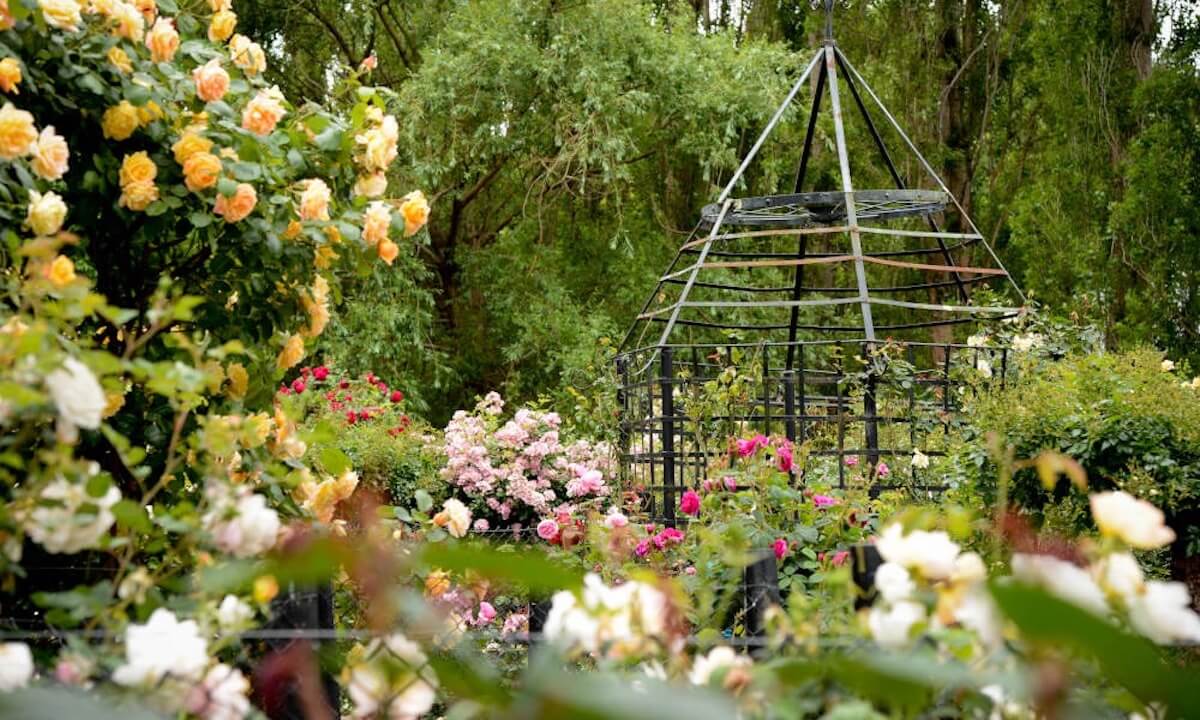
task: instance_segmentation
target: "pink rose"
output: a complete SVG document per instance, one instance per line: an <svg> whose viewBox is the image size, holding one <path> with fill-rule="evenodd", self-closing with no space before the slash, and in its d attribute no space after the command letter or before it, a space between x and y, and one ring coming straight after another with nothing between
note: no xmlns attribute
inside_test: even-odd
<svg viewBox="0 0 1200 720"><path fill-rule="evenodd" d="M496 616L496 609L489 603L485 601L480 603L476 621L476 625L485 625L490 623Z"/></svg>
<svg viewBox="0 0 1200 720"><path fill-rule="evenodd" d="M781 560L788 554L788 542L783 538L777 538L773 544L773 551L777 560Z"/></svg>
<svg viewBox="0 0 1200 720"><path fill-rule="evenodd" d="M480 519L475 520L473 527L476 532L484 532L489 529L490 525L487 519L483 518L478 518Z"/></svg>
<svg viewBox="0 0 1200 720"><path fill-rule="evenodd" d="M313 376L316 380L321 381L325 380L329 376L329 371L328 367L324 366L319 366L313 370Z"/></svg>
<svg viewBox="0 0 1200 720"><path fill-rule="evenodd" d="M793 451L791 443L786 441L776 450L776 457L778 469L782 472L790 472L793 466Z"/></svg>
<svg viewBox="0 0 1200 720"><path fill-rule="evenodd" d="M737 440L737 450L740 457L746 457L754 453L761 447L766 447L769 443L768 438L761 434L756 434L753 438Z"/></svg>
<svg viewBox="0 0 1200 720"><path fill-rule="evenodd" d="M812 499L814 506L818 508L825 508L837 505L840 501L836 498L831 496L817 494L813 496Z"/></svg>
<svg viewBox="0 0 1200 720"><path fill-rule="evenodd" d="M675 543L682 542L685 536L683 532L675 528L665 528L660 535L669 542Z"/></svg>
<svg viewBox="0 0 1200 720"><path fill-rule="evenodd" d="M697 573L696 568L690 565L685 568L684 572L686 575L693 576Z"/></svg>
<svg viewBox="0 0 1200 720"><path fill-rule="evenodd" d="M553 540L559 534L559 525L554 519L545 519L538 523L536 530L539 537L544 540L549 541Z"/></svg>
<svg viewBox="0 0 1200 720"><path fill-rule="evenodd" d="M847 467L854 467L858 465L858 458L855 456L849 456L845 458L844 462Z"/></svg>
<svg viewBox="0 0 1200 720"><path fill-rule="evenodd" d="M635 548L635 553L639 558L644 557L648 554L650 542L648 539L644 539L639 542Z"/></svg>
<svg viewBox="0 0 1200 720"><path fill-rule="evenodd" d="M834 566L840 566L844 564L850 554L848 550L841 550L834 554L831 561Z"/></svg>
<svg viewBox="0 0 1200 720"><path fill-rule="evenodd" d="M687 490L681 497L679 506L681 511L687 515L698 516L700 511L700 498L693 490Z"/></svg>
<svg viewBox="0 0 1200 720"><path fill-rule="evenodd" d="M881 461L877 466L876 471L878 477L883 478L887 477L890 473L890 469L886 463Z"/></svg>
<svg viewBox="0 0 1200 720"><path fill-rule="evenodd" d="M628 524L628 518L622 513L614 508L613 508L605 518L604 524L609 530L626 527Z"/></svg>
<svg viewBox="0 0 1200 720"><path fill-rule="evenodd" d="M730 491L736 491L738 487L737 479L732 476L726 476L723 478L723 482L726 489Z"/></svg>

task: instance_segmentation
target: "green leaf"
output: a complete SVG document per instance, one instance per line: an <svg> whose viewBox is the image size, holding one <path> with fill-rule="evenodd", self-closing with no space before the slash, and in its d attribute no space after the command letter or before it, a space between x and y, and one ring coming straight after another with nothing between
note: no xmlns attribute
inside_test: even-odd
<svg viewBox="0 0 1200 720"><path fill-rule="evenodd" d="M240 181L249 182L257 180L262 177L262 169L260 165L256 163L236 162L229 166L230 170L236 179Z"/></svg>
<svg viewBox="0 0 1200 720"><path fill-rule="evenodd" d="M422 512L427 512L433 507L433 499L429 493L423 489L418 489L414 495L418 508Z"/></svg>
<svg viewBox="0 0 1200 720"><path fill-rule="evenodd" d="M87 718L91 720L162 720L162 717L132 703L126 698L122 699L99 692L85 692L59 687L33 686L19 690L0 694L0 718L9 718L25 720L62 720L66 718Z"/></svg>
<svg viewBox="0 0 1200 720"><path fill-rule="evenodd" d="M349 457L342 451L335 447L325 447L320 454L320 464L326 473L336 476L353 467L353 463Z"/></svg>
<svg viewBox="0 0 1200 720"><path fill-rule="evenodd" d="M189 220L192 225L197 228L205 228L212 224L213 220L213 216L206 212L200 211L194 211L189 216Z"/></svg>
<svg viewBox="0 0 1200 720"><path fill-rule="evenodd" d="M140 533L149 533L152 529L152 525L144 507L129 499L124 499L112 506L112 512L118 523L123 526Z"/></svg>
<svg viewBox="0 0 1200 720"><path fill-rule="evenodd" d="M222 195L228 197L233 196L237 190L237 183L230 178L222 177L217 184L217 191Z"/></svg>
<svg viewBox="0 0 1200 720"><path fill-rule="evenodd" d="M444 542L427 545L421 553L421 560L430 567L459 571L470 570L492 580L514 583L528 588L532 591L550 592L578 587L583 579L579 571L552 559L536 546L524 547L518 552L500 550L485 544L450 543Z"/></svg>

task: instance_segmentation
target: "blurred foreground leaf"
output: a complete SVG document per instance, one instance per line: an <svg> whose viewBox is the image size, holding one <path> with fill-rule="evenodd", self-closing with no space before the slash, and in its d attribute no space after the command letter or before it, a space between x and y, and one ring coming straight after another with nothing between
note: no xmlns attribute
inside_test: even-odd
<svg viewBox="0 0 1200 720"><path fill-rule="evenodd" d="M0 720L64 720L82 718L89 720L161 720L165 717L127 703L116 704L114 698L93 692L87 693L61 688L31 686L21 690L0 694Z"/></svg>
<svg viewBox="0 0 1200 720"><path fill-rule="evenodd" d="M498 550L489 545L434 543L424 548L421 554L421 561L430 567L456 571L473 571L490 580L511 583L525 587L532 591L551 592L558 590L575 588L580 585L582 577L581 572L553 559L540 549L534 546L524 547L519 550Z"/></svg>

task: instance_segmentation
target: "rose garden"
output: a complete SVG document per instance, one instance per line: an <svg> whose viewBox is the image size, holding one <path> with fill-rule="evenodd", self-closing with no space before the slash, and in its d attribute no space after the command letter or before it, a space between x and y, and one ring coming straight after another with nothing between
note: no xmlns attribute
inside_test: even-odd
<svg viewBox="0 0 1200 720"><path fill-rule="evenodd" d="M215 0L0 0L0 480L0 718L824 718L1200 718L1200 386L1184 291L1154 306L1183 331L1128 339L1087 314L1105 293L1057 305L1021 288L1040 266L1011 248L1027 216L996 211L999 200L968 202L947 153L925 155L897 69L877 60L860 72L833 34L832 3L797 3L803 31L792 45L752 38L758 3L724 3L724 21L672 3L429 3ZM607 134L623 122L673 150L642 155ZM839 35L889 10L865 2L839 4ZM418 36L425 13L450 18L426 46ZM670 57L675 76L656 93L642 87ZM1008 38L1007 9L991 16L995 48ZM718 56L746 73L686 69ZM522 67L531 46L557 74ZM685 173L697 187L681 201L674 193ZM645 202L638 182L664 194Z"/></svg>

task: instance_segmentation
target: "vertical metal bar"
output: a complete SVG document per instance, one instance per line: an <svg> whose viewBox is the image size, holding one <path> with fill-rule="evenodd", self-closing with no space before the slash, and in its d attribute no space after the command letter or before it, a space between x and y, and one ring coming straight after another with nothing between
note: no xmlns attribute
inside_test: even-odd
<svg viewBox="0 0 1200 720"><path fill-rule="evenodd" d="M863 402L864 408L864 441L867 452L868 464L873 471L879 460L878 444L877 403L876 398L877 378L872 368L868 373L864 390ZM869 352L864 345L864 353Z"/></svg>
<svg viewBox="0 0 1200 720"><path fill-rule="evenodd" d="M842 381L844 377L842 361L839 356L836 364L835 385L835 410L837 414L837 428L839 489L845 489L845 414L842 401Z"/></svg>
<svg viewBox="0 0 1200 720"><path fill-rule="evenodd" d="M773 116L723 190L718 199L717 203L723 203L727 200L735 185L761 148L766 139L772 132L813 69L817 64L823 54L818 51L801 75Z"/></svg>
<svg viewBox="0 0 1200 720"><path fill-rule="evenodd" d="M785 434L788 441L795 444L797 440L796 433L795 402L795 372L789 369L782 372L783 402L783 409L785 420ZM795 473L794 467L789 474L794 477Z"/></svg>
<svg viewBox="0 0 1200 720"><path fill-rule="evenodd" d="M769 436L771 433L771 389L769 357L770 346L764 344L760 346L762 349L762 391L764 414L764 434Z"/></svg>
<svg viewBox="0 0 1200 720"><path fill-rule="evenodd" d="M951 381L951 357L953 349L952 343L945 346L944 373L943 400L943 423L945 432L949 432L950 397L952 392Z"/></svg>
<svg viewBox="0 0 1200 720"><path fill-rule="evenodd" d="M867 340L873 343L876 339L865 269L860 235L856 211L853 185L840 104L834 48L831 43L824 47L826 67L829 77L829 85L837 148L844 195L848 230L853 254L865 335Z"/></svg>
<svg viewBox="0 0 1200 720"><path fill-rule="evenodd" d="M660 383L662 398L662 415L663 479L663 512L666 524L673 527L675 523L675 504L674 493L675 479L674 409L673 394L674 376L673 349L665 346L660 353L661 368Z"/></svg>
<svg viewBox="0 0 1200 720"><path fill-rule="evenodd" d="M910 382L908 390L908 416L910 431L910 444L913 449L917 449L916 428L915 390L916 384L915 378ZM909 365L915 370L915 352L912 345L906 345L906 354Z"/></svg>
<svg viewBox="0 0 1200 720"><path fill-rule="evenodd" d="M848 87L869 131L893 180L899 189L904 189L906 185L898 172L869 112L862 100L852 76L845 67L840 51L835 54L839 66L842 70ZM969 296L965 285L957 270L951 270L952 274L957 286L961 301L969 302ZM943 238L939 236L936 241L947 265L952 267L956 265ZM932 231L940 233L941 229L933 218L927 215L925 219Z"/></svg>
<svg viewBox="0 0 1200 720"><path fill-rule="evenodd" d="M807 438L806 415L807 417L806 386L807 380L805 366L805 345L799 345L799 410L800 414L799 437L803 443Z"/></svg>
<svg viewBox="0 0 1200 720"><path fill-rule="evenodd" d="M619 379L619 384L617 394L617 403L620 416L618 422L618 452L620 460L620 475L623 486L627 486L629 475L630 456L629 437L630 418L628 393L629 389L628 368L628 358L622 354L616 358L616 366Z"/></svg>

